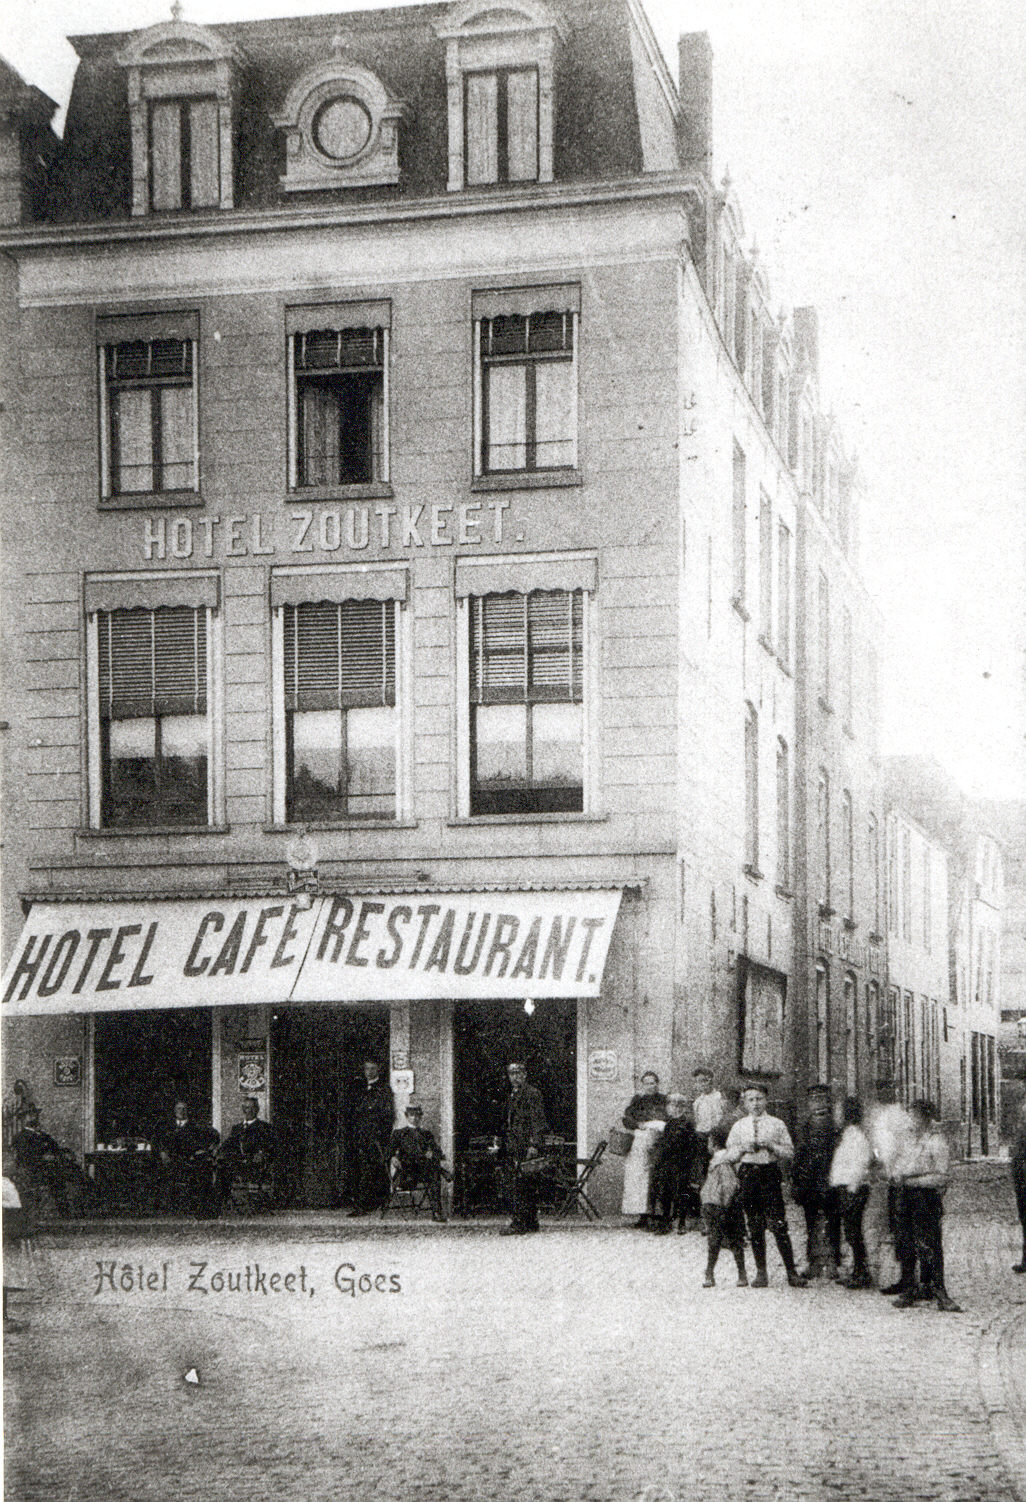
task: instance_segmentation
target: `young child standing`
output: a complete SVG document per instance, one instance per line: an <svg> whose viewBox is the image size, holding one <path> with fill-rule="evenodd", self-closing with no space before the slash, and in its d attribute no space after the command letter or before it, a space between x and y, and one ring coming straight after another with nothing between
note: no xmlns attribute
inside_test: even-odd
<svg viewBox="0 0 1026 1502"><path fill-rule="evenodd" d="M744 1251L744 1225L737 1174L726 1153L727 1129L722 1125L716 1125L709 1133L709 1144L712 1154L708 1170L700 1192L701 1205L707 1233L707 1263L703 1287L715 1287L714 1271L721 1248L726 1243L732 1252L737 1267L739 1287L748 1287Z"/></svg>

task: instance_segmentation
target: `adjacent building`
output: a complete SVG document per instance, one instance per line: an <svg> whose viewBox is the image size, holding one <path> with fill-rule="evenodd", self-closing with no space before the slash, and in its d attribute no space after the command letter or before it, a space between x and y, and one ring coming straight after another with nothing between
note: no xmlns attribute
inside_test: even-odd
<svg viewBox="0 0 1026 1502"><path fill-rule="evenodd" d="M399 1104L414 1091L450 1155L502 1129L506 1061L524 1056L556 1135L583 1156L607 1133L645 1068L684 1084L697 1063L761 1078L786 1112L815 1080L870 1094L879 1079L885 991L883 809L876 758L875 616L858 575L859 474L819 401L815 313L778 317L729 184L712 181L711 50L704 34L682 37L675 83L637 0L520 0L503 10L459 2L206 28L177 19L136 33L75 38L80 59L62 142L31 158L23 144L49 124L49 102L4 75L9 147L0 291L9 338L0 354L9 457L3 519L5 1072L29 1079L50 1130L80 1152L152 1138L180 1095L223 1131L253 1094L288 1144L287 1196L295 1205L335 1205L349 1193L351 1095L365 1055L388 1061ZM597 1191L611 1204L619 1170L608 1164Z"/></svg>

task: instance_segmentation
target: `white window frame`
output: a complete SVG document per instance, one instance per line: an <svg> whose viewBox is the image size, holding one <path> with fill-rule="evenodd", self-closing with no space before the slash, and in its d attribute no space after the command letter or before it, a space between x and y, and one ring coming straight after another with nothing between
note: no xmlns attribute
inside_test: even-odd
<svg viewBox="0 0 1026 1502"><path fill-rule="evenodd" d="M571 462L568 466L528 468L505 471L490 471L485 469L483 459L484 442L483 421L484 410L483 389L483 362L481 352L481 326L483 317L473 317L473 474L475 479L486 479L499 475L512 478L514 482L523 477L558 475L579 471L579 442L580 430L579 407L580 365L579 349L580 333L580 313L575 310L568 310L571 319L572 353L571 407L572 445ZM539 290L537 313L546 311L542 306L545 300L545 288ZM528 478L525 483L529 486L532 479Z"/></svg>
<svg viewBox="0 0 1026 1502"><path fill-rule="evenodd" d="M365 487L367 483L386 485L391 483L390 456L390 386L391 328L387 323L377 326L383 337L382 384L382 436L381 475L379 479L368 482L335 482L326 486L301 486L298 477L299 435L299 409L295 360L295 333L286 333L287 385L286 397L288 448L287 463L289 493L297 498L322 493L329 490L343 495L348 491ZM345 315L337 303L325 308L326 327L330 327Z"/></svg>
<svg viewBox="0 0 1026 1502"><path fill-rule="evenodd" d="M405 823L413 818L413 621L407 598L395 600L396 701L395 746L396 790L394 813L382 819L346 819L325 821L324 828L368 828L385 822ZM285 675L284 668L284 610L288 607L281 605L271 609L271 732L272 748L271 819L274 826L289 827L287 816ZM314 575L357 575L376 571L363 565L340 565L336 567L311 565L309 569L289 570ZM395 573L396 563L381 564L381 572Z"/></svg>
<svg viewBox="0 0 1026 1502"><path fill-rule="evenodd" d="M207 827L221 828L226 823L224 761L224 698L223 693L224 659L223 609L207 606L207 656ZM103 785L102 744L99 687L99 652L98 611L86 615L86 691L87 827L115 835L126 833L150 834L165 833L164 826L123 828L107 828L102 823L102 789ZM134 583L147 580L167 580L167 573L147 572L89 576L99 583ZM209 571L182 570L177 579L218 577Z"/></svg>
<svg viewBox="0 0 1026 1502"><path fill-rule="evenodd" d="M582 593L582 811L577 815L520 814L471 816L470 742L470 621L469 600L477 596L458 598L456 602L455 633L456 688L454 710L454 730L456 750L454 790L456 817L518 822L595 815L597 804L596 770L597 764L595 741L597 730L595 720L598 701L598 674L597 653L593 646L595 628L593 618L594 603L591 592L585 588ZM556 559L592 557L584 554L577 555L517 554L516 562L528 564ZM490 556L488 562L499 561Z"/></svg>
<svg viewBox="0 0 1026 1502"><path fill-rule="evenodd" d="M111 414L107 372L106 350L109 346L123 341L111 339L97 345L97 369L99 412L100 490L102 500L117 506L142 507L163 503L162 497L178 497L191 494L198 495L200 490L199 455L199 338L189 334L188 339L192 347L192 378L191 382L193 443L192 472L192 484L188 489L175 491L156 489L145 491L115 491L113 487L113 468L111 434Z"/></svg>

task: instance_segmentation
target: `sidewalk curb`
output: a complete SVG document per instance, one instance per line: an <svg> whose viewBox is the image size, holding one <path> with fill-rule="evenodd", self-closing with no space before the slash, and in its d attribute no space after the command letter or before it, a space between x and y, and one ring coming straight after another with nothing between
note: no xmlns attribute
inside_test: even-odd
<svg viewBox="0 0 1026 1502"><path fill-rule="evenodd" d="M984 1331L978 1352L979 1381L982 1400L996 1447L1001 1455L1013 1489L1020 1502L1026 1502L1026 1414L1011 1391L1004 1374L1002 1362L1002 1345L1018 1324L1026 1328L1026 1304L994 1318Z"/></svg>

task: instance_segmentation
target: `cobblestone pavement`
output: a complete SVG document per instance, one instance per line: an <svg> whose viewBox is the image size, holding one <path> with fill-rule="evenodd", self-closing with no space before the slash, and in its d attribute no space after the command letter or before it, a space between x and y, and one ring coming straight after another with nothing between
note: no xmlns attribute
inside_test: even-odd
<svg viewBox="0 0 1026 1502"><path fill-rule="evenodd" d="M399 1498L427 1502L579 1499L583 1502L818 1502L822 1499L911 1502L1014 1502L1026 1391L1012 1392L1026 1354L1026 1281L1009 1272L1017 1253L1007 1181L953 1189L947 1222L948 1282L966 1312L897 1311L875 1292L852 1293L827 1283L789 1291L772 1261L770 1290L739 1290L722 1258L716 1290L701 1289L704 1241L698 1236L659 1238L606 1226L548 1226L535 1238L501 1238L491 1229L294 1223L275 1230L210 1226L41 1236L42 1291L13 1307L28 1328L5 1338L7 1496L14 1502L186 1502ZM97 1262L117 1268L97 1294ZM232 1291L217 1289L217 1270L232 1272ZM250 1292L233 1285L249 1266Z"/></svg>

